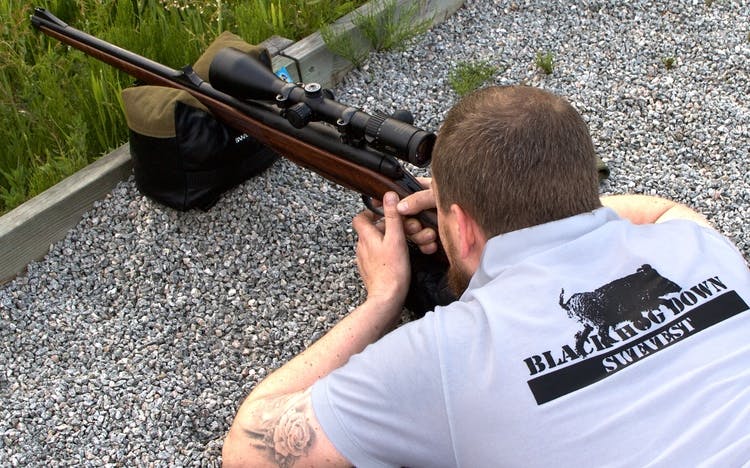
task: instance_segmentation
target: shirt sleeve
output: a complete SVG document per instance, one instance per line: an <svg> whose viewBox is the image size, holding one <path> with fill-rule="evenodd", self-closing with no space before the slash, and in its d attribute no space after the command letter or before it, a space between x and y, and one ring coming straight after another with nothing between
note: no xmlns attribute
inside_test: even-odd
<svg viewBox="0 0 750 468"><path fill-rule="evenodd" d="M443 391L440 360L435 337L435 313L429 313L421 319L398 328L350 359L347 364L315 383L312 389L312 405L322 428L333 444L348 460L357 466L440 466L453 463L454 459Z"/></svg>

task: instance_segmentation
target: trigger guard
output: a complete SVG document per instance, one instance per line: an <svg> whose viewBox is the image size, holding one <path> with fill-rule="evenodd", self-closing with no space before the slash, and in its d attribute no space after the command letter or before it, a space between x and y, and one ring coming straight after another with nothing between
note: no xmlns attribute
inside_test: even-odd
<svg viewBox="0 0 750 468"><path fill-rule="evenodd" d="M366 208L372 212L381 216L384 216L384 213L381 207L375 207L372 202L373 198L365 195L361 196L364 206L365 204Z"/></svg>

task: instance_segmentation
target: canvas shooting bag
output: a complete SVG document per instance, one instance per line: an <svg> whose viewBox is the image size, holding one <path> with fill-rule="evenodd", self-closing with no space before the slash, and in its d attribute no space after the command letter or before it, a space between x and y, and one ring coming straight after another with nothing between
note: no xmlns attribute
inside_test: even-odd
<svg viewBox="0 0 750 468"><path fill-rule="evenodd" d="M224 192L269 167L279 156L249 136L233 129L216 120L207 108L186 91L161 86L135 86L123 90L122 95L130 137L130 150L134 165L134 174L137 187L142 194L162 204L184 211L196 208L207 210L213 206ZM207 48L192 68L202 80L208 80L208 70L214 55L224 47L233 47L258 59L270 68L271 60L266 49L248 44L231 32L224 32Z"/></svg>

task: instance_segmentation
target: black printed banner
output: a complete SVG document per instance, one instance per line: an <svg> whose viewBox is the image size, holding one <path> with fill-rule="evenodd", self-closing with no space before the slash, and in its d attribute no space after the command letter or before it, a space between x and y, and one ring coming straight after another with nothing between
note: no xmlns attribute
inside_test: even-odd
<svg viewBox="0 0 750 468"><path fill-rule="evenodd" d="M748 304L734 291L730 291L684 313L671 322L619 347L577 363L529 380L528 384L538 404L543 404L597 382L667 347L748 309Z"/></svg>

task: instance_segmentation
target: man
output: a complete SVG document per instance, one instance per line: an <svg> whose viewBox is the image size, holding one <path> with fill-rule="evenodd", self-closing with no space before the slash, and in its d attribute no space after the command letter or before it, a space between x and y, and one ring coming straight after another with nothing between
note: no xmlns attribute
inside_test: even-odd
<svg viewBox="0 0 750 468"><path fill-rule="evenodd" d="M225 442L223 461L228 466L591 466L696 465L740 466L750 460L750 311L750 273L740 253L699 215L682 205L651 197L609 197L600 204L593 146L584 121L565 100L532 87L495 87L477 91L452 108L440 131L433 155L431 188L400 201L391 192L384 197L384 225L368 212L355 217L358 265L367 291L367 300L312 346L259 384L243 403ZM437 204L440 238L451 263L450 280L460 299L395 330L408 284L407 234L427 252L436 250L434 233L402 217Z"/></svg>

